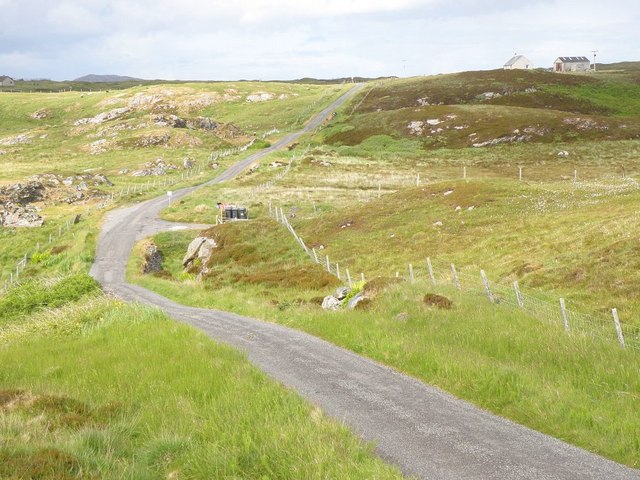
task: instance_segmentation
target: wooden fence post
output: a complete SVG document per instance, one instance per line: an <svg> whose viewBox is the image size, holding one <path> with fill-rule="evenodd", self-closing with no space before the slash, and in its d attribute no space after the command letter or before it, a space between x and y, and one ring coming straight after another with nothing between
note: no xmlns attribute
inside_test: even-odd
<svg viewBox="0 0 640 480"><path fill-rule="evenodd" d="M312 248L312 251L316 264L320 263L319 262L318 258L317 253L315 250L315 248Z"/></svg>
<svg viewBox="0 0 640 480"><path fill-rule="evenodd" d="M625 347L625 343L621 326L618 315L617 309L613 307L612 312L612 313L614 320L617 335L619 343L620 343L622 348L624 349Z"/></svg>
<svg viewBox="0 0 640 480"><path fill-rule="evenodd" d="M452 262L451 267L451 268L454 284L456 288L456 289L461 290L459 281L456 270L455 266Z"/></svg>
<svg viewBox="0 0 640 480"><path fill-rule="evenodd" d="M336 263L336 275L339 280L341 280L339 265L340 264Z"/></svg>
<svg viewBox="0 0 640 480"><path fill-rule="evenodd" d="M436 285L436 282L432 266L431 262L430 257L427 257L427 261L426 259L428 271L433 287L434 286Z"/></svg>
<svg viewBox="0 0 640 480"><path fill-rule="evenodd" d="M564 298L560 298L560 304L563 321L564 327L567 332L571 331L570 330L566 308L565 302Z"/></svg>
<svg viewBox="0 0 640 480"><path fill-rule="evenodd" d="M414 273L412 264L410 262L409 266L409 270L410 282L413 283L414 283L415 278L414 277Z"/></svg>
<svg viewBox="0 0 640 480"><path fill-rule="evenodd" d="M331 273L330 261L328 255L326 255L326 264L327 272L330 273Z"/></svg>
<svg viewBox="0 0 640 480"><path fill-rule="evenodd" d="M361 272L361 278L362 282L365 282L365 277L364 273Z"/></svg>
<svg viewBox="0 0 640 480"><path fill-rule="evenodd" d="M480 270L480 274L485 287L486 292L490 302L495 304L495 299L490 289L490 286L486 275L484 270Z"/></svg>
<svg viewBox="0 0 640 480"><path fill-rule="evenodd" d="M524 308L524 304L523 301L519 287L518 281L514 281L513 284L515 294L517 303L520 308Z"/></svg>
<svg viewBox="0 0 640 480"><path fill-rule="evenodd" d="M349 270L347 267L346 272L347 278L349 287L352 287L352 281Z"/></svg>
<svg viewBox="0 0 640 480"><path fill-rule="evenodd" d="M466 166L463 166L463 179L466 179L467 177L467 171Z"/></svg>
<svg viewBox="0 0 640 480"><path fill-rule="evenodd" d="M519 168L519 181L522 181L522 168L523 170L522 166L517 167Z"/></svg>

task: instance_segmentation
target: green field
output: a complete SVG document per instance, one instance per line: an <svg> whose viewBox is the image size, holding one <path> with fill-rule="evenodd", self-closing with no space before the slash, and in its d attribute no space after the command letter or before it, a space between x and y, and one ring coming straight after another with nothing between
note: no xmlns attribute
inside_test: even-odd
<svg viewBox="0 0 640 480"><path fill-rule="evenodd" d="M233 181L199 190L164 210L164 219L215 224L216 201L247 205L251 221L217 227L207 233L219 242L203 280L193 271L183 271L181 261L194 232L163 233L154 238L165 257L162 273L142 276L139 249L134 250L127 275L133 281L186 304L224 309L301 329L410 374L498 414L636 468L640 467L638 372L638 222L635 212L640 206L640 90L635 69L623 65L595 75L557 75L544 72L477 72L372 82L326 126L290 150L276 153ZM156 312L106 301L80 280L90 264L103 209L95 201L82 204L41 204L48 221L41 230L0 229L0 257L5 281L13 264L40 242L40 253L30 258L23 279L70 275L90 292L54 305L46 294L12 289L1 297L10 320L0 319L0 339L12 347L0 349L2 388L33 396L48 395L80 402L88 417L81 428L31 444L14 435L3 454L24 466L44 451L79 471L95 474L151 476L179 471L189 478L205 478L210 471L234 477L301 478L380 478L393 474L343 430L324 418L317 429L317 412L253 371L242 358L187 328L175 325ZM32 142L0 147L5 185L45 171L67 175L88 169L107 174L115 185L101 189L112 194L150 180L119 173L124 167L133 170L157 156L181 166L183 157L194 157L205 169L186 178L181 167L161 179L180 180L174 188L212 178L240 155L221 158L218 171L204 164L210 153L241 145L258 136L254 149L295 128L345 90L343 85L244 83L232 84L147 85L110 93L0 94L2 138L26 134ZM187 372L178 390L197 384L198 398L172 397L160 388L156 404L143 405L150 391L92 377L95 383L78 383L74 373L41 375L46 359L57 355L61 362L103 362L102 375L113 375L106 359L113 351L158 363L160 348L174 352L176 371ZM281 207L306 244L356 278L365 273L370 300L362 310L326 312L320 308L321 299L342 283L310 260L284 228L268 217L268 204ZM164 405L176 412L175 427L180 432L229 397L268 387L246 404L246 420L201 462L194 459L224 436L211 425L198 435L169 435L155 413ZM233 365L247 374L237 384L229 377L224 396L209 401L203 381L221 370L197 369L179 358L187 351L208 365ZM170 115L191 121L203 116L238 129L232 139L207 131L155 125L154 115ZM256 423L255 414L268 402L276 402L283 419L296 407L286 442L277 451L273 424ZM114 448L93 451L86 431L102 421ZM100 124L73 125L77 120L122 107L130 109L120 117ZM123 390L129 394L116 419L103 420L98 413ZM163 185L151 185L148 190L115 197L115 206L165 192ZM57 228L68 216L92 207L92 213L57 238ZM619 348L610 311L618 309L629 348ZM511 284L517 280L531 307L523 311L513 305ZM479 278L479 269L485 269L499 304L489 304ZM568 303L572 333L564 332L558 304L560 296ZM313 445L326 435L350 447L330 447L332 454ZM39 347L45 352L19 370L10 368ZM426 277L425 258L431 257L438 283L434 288ZM460 292L452 287L449 266L455 264L464 287ZM429 302L433 293L452 301L451 309L441 309ZM107 151L93 155L86 148L98 139L106 139ZM304 457L296 458L298 431L309 441ZM149 367L149 385L163 385L164 373ZM29 422L30 411L10 412L11 422ZM129 335L154 337L144 351ZM248 94L271 93L269 101L247 102ZM49 117L38 121L29 116L38 109L47 109ZM293 159L291 171L266 187ZM165 138L159 145L141 146L148 138ZM93 357L86 347L107 342ZM414 266L417 282L408 281L408 264ZM43 308L62 313L44 321ZM275 450L283 461L275 465L268 461ZM261 140L261 134L275 127L280 132ZM129 428L136 433L130 441L121 432ZM131 368L121 374L132 377L139 373Z"/></svg>

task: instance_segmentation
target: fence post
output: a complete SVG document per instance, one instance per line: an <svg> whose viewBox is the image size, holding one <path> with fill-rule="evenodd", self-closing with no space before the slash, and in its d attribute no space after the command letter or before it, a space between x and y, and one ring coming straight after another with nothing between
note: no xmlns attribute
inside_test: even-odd
<svg viewBox="0 0 640 480"><path fill-rule="evenodd" d="M524 305L522 297L520 292L519 285L517 281L514 281L513 284L515 294L518 305L520 308L524 308Z"/></svg>
<svg viewBox="0 0 640 480"><path fill-rule="evenodd" d="M317 254L317 251L316 253L315 248L312 248L312 251L314 259L317 265L319 262Z"/></svg>
<svg viewBox="0 0 640 480"><path fill-rule="evenodd" d="M427 263L428 272L433 286L437 285L436 284L435 276L434 275L432 266L431 262L430 257L427 257L426 261Z"/></svg>
<svg viewBox="0 0 640 480"><path fill-rule="evenodd" d="M362 282L365 282L365 277L364 273L361 272L361 278Z"/></svg>
<svg viewBox="0 0 640 480"><path fill-rule="evenodd" d="M330 261L328 255L326 255L326 264L327 272L330 273L331 273Z"/></svg>
<svg viewBox="0 0 640 480"><path fill-rule="evenodd" d="M451 268L454 284L456 288L456 289L461 290L459 281L456 270L455 266L452 262L451 267Z"/></svg>
<svg viewBox="0 0 640 480"><path fill-rule="evenodd" d="M567 314L565 302L564 298L560 298L560 304L563 321L564 327L567 332L571 331L570 330Z"/></svg>
<svg viewBox="0 0 640 480"><path fill-rule="evenodd" d="M416 186L419 186L420 184L420 175L421 174L417 173L416 178Z"/></svg>
<svg viewBox="0 0 640 480"><path fill-rule="evenodd" d="M519 181L522 181L522 168L523 170L522 166L517 167L519 168Z"/></svg>
<svg viewBox="0 0 640 480"><path fill-rule="evenodd" d="M347 278L349 287L352 287L352 281L349 270L347 267L346 272Z"/></svg>
<svg viewBox="0 0 640 480"><path fill-rule="evenodd" d="M409 267L410 282L413 283L414 283L414 273L412 264L410 262Z"/></svg>
<svg viewBox="0 0 640 480"><path fill-rule="evenodd" d="M341 280L339 265L340 264L336 263L336 275L339 280Z"/></svg>
<svg viewBox="0 0 640 480"><path fill-rule="evenodd" d="M466 166L463 166L463 179L466 179L467 177L467 173Z"/></svg>
<svg viewBox="0 0 640 480"><path fill-rule="evenodd" d="M573 182L574 184L577 183L577 169L574 169L574 173Z"/></svg>
<svg viewBox="0 0 640 480"><path fill-rule="evenodd" d="M625 348L625 343L621 326L618 315L617 309L613 307L612 312L612 313L615 325L617 336L620 344L623 349Z"/></svg>
<svg viewBox="0 0 640 480"><path fill-rule="evenodd" d="M378 198L382 197L381 196L381 183L378 183Z"/></svg>
<svg viewBox="0 0 640 480"><path fill-rule="evenodd" d="M487 295L491 303L495 303L495 299L490 289L490 286L486 275L484 270L480 270L481 277L484 284Z"/></svg>
<svg viewBox="0 0 640 480"><path fill-rule="evenodd" d="M272 217L272 205L270 201L269 204L269 216Z"/></svg>

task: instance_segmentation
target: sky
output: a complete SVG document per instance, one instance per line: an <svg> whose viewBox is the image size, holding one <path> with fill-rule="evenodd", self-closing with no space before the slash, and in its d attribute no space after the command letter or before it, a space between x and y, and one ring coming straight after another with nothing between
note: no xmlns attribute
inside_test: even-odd
<svg viewBox="0 0 640 480"><path fill-rule="evenodd" d="M14 78L68 80L90 73L127 75L147 79L217 80L321 78L399 76L411 76L499 68L515 53L526 55L536 67L550 67L558 56L593 56L592 50L598 50L597 61L607 63L640 59L640 2L636 0L483 0L55 0L0 0L0 73Z"/></svg>

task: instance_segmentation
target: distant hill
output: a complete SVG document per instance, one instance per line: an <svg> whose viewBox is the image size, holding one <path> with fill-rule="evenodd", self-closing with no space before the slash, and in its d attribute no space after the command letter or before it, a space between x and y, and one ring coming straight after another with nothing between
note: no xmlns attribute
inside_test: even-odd
<svg viewBox="0 0 640 480"><path fill-rule="evenodd" d="M116 75L100 75L90 74L75 79L72 81L78 82L101 83L113 83L117 82L138 81L142 81L141 79L132 77Z"/></svg>

